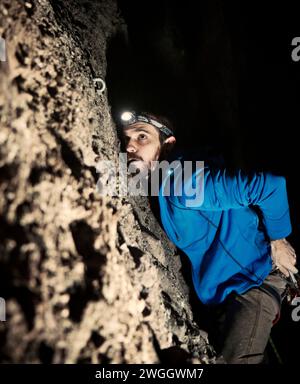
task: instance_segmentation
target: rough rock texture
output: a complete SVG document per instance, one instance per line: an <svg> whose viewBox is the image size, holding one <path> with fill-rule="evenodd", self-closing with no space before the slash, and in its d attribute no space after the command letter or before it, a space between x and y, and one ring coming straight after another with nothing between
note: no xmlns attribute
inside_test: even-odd
<svg viewBox="0 0 300 384"><path fill-rule="evenodd" d="M167 361L214 362L214 356L205 333L196 326L188 300L188 289L182 276L180 259L151 212L146 198L102 197L95 190L98 177L95 166L98 159L116 160L119 146L106 95L97 93L93 79L106 77L106 49L109 39L124 25L114 1L56 1L44 0L34 1L0 0L0 34L7 42L7 61L0 63L0 294L7 301L7 322L0 322L1 362L34 362L153 363Z"/></svg>

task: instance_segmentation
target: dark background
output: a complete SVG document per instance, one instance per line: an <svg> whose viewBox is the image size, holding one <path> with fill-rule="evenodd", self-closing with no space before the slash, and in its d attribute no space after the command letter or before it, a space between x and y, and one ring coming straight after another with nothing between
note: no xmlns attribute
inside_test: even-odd
<svg viewBox="0 0 300 384"><path fill-rule="evenodd" d="M232 1L210 0L176 2L169 0L151 1L119 0L119 7L127 25L110 43L107 55L108 62L106 79L109 97L115 119L122 110L129 108L149 111L165 115L171 119L177 128L177 143L183 148L196 149L205 148L222 154L228 163L247 169L263 170L281 174L286 176L293 229L293 233L288 239L300 255L299 232L298 166L299 144L297 139L300 84L300 62L293 62L291 57L293 37L300 36L299 11L293 2ZM283 363L297 362L297 347L300 343L300 322L291 321L292 308L284 305L281 322L273 328L273 338ZM191 299L195 312L202 306L192 292ZM184 274L189 280L188 266L183 256ZM270 360L278 361L270 351Z"/></svg>

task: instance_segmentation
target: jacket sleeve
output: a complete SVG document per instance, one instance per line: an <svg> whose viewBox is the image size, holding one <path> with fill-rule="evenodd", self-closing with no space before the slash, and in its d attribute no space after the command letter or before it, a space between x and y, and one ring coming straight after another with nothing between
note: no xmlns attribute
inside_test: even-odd
<svg viewBox="0 0 300 384"><path fill-rule="evenodd" d="M286 186L286 181L284 177L265 172L259 172L248 174L240 170L232 174L225 169L219 170L212 169L205 167L202 171L202 177L196 178L196 171L192 176L191 180L185 180L183 187L183 191L181 196L173 196L171 203L178 204L183 208L215 211L233 209L254 205L258 206L261 210L265 227L271 240L279 239L287 236L292 232ZM196 186L194 187L195 194L191 194L191 190L187 194L184 185Z"/></svg>

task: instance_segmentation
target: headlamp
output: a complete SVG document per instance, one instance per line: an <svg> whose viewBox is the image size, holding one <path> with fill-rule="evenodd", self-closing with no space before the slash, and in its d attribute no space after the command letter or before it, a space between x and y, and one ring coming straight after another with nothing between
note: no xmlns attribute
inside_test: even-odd
<svg viewBox="0 0 300 384"><path fill-rule="evenodd" d="M127 112L123 112L121 116L121 120L123 125L129 124L133 124L135 122L135 118L134 113L133 113L129 111L125 111Z"/></svg>
<svg viewBox="0 0 300 384"><path fill-rule="evenodd" d="M140 113L138 114L132 111L126 111L121 114L121 124L124 126L136 123L137 122L143 122L148 123L154 126L164 133L168 136L170 136L174 135L173 131L169 128L157 121L157 120L147 116L144 114Z"/></svg>

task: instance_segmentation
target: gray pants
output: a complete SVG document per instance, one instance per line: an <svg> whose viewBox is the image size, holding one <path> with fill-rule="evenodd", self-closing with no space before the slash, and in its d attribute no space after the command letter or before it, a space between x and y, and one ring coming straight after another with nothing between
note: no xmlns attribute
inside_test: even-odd
<svg viewBox="0 0 300 384"><path fill-rule="evenodd" d="M285 291L286 285L286 281L278 270L272 270L265 280L263 286L252 288L243 294L231 293L221 305L216 308L218 312L218 325L221 336L221 352L217 363L223 362L231 364L258 364L263 362L265 349L267 345L272 326L280 314L282 297Z"/></svg>

